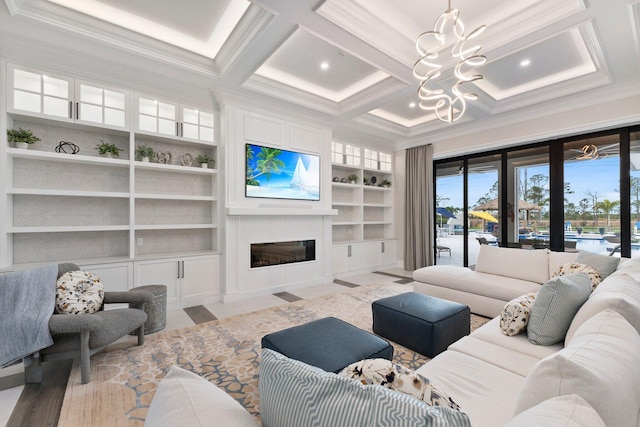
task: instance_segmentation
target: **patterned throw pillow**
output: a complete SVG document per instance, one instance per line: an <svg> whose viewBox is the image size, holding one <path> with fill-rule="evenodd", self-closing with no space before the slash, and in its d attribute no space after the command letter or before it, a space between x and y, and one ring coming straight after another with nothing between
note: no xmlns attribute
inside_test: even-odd
<svg viewBox="0 0 640 427"><path fill-rule="evenodd" d="M98 277L91 273L80 271L72 271L64 274L59 278L56 284L56 312L64 314L72 314L93 313L99 310L102 306L104 295L102 282Z"/></svg>
<svg viewBox="0 0 640 427"><path fill-rule="evenodd" d="M358 380L364 385L380 385L389 389L409 395L421 400L431 406L442 406L457 410L460 410L459 406L446 394L439 389L425 377L408 368L395 364L388 360L379 358L377 359L367 359L356 362L344 368L338 375Z"/></svg>
<svg viewBox="0 0 640 427"><path fill-rule="evenodd" d="M588 265L576 262L570 262L562 265L558 271L551 276L554 277L577 273L586 273L589 277L591 281L592 285L592 291L601 283L602 277L599 271L592 267Z"/></svg>
<svg viewBox="0 0 640 427"><path fill-rule="evenodd" d="M528 323L531 312L531 309L535 301L536 293L530 293L516 298L508 302L504 307L500 316L500 327L504 335L509 336L514 336L525 331Z"/></svg>

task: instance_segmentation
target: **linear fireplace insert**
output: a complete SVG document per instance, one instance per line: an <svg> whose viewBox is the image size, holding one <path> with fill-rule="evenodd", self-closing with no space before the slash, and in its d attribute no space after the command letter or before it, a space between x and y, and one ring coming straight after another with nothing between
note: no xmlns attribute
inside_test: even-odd
<svg viewBox="0 0 640 427"><path fill-rule="evenodd" d="M316 259L315 250L315 240L298 240L294 241L272 242L251 244L250 254L251 258L251 268L270 266L298 262L312 261Z"/></svg>

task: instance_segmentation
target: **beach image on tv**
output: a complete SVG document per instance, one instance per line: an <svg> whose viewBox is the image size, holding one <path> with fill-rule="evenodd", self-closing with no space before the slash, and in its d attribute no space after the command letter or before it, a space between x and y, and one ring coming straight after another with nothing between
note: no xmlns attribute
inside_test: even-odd
<svg viewBox="0 0 640 427"><path fill-rule="evenodd" d="M309 200L319 200L320 172L319 156L312 155L256 145L246 144L246 197L252 197Z"/></svg>

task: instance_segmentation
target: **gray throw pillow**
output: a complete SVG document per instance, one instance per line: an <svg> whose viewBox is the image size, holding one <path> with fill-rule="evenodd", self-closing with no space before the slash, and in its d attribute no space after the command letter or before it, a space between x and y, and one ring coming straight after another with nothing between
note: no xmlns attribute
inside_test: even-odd
<svg viewBox="0 0 640 427"><path fill-rule="evenodd" d="M594 268L600 273L602 280L614 272L619 264L620 258L611 256L603 255L586 251L580 251L576 259L577 263L585 264Z"/></svg>
<svg viewBox="0 0 640 427"><path fill-rule="evenodd" d="M563 341L573 318L579 309L588 298L591 292L591 281L588 275L584 273L578 273L552 278L543 285L538 293L532 308L527 329L528 340L533 344L544 345L552 345Z"/></svg>

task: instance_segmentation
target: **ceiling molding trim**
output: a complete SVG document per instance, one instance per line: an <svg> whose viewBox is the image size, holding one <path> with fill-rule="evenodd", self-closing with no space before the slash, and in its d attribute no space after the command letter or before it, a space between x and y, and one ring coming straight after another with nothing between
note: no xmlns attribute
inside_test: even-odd
<svg viewBox="0 0 640 427"><path fill-rule="evenodd" d="M345 115L343 114L354 113L350 115L360 114L371 109L370 105L373 103L378 102L381 98L389 96L396 95L398 91L407 87L406 84L392 77L387 77L387 78L350 97L339 103L339 113ZM402 96L402 93L397 96Z"/></svg>
<svg viewBox="0 0 640 427"><path fill-rule="evenodd" d="M218 87L211 90L211 92L216 102L222 110L225 107L233 107L256 112L272 116L276 116L283 119L300 123L309 124L330 129L338 125L334 116L323 114L318 114L318 111L305 109L288 103L284 101L274 102L274 99L267 96L257 95L249 91Z"/></svg>
<svg viewBox="0 0 640 427"><path fill-rule="evenodd" d="M275 19L275 15L261 8L251 4L238 24L230 36L220 50L214 61L218 67L221 75L224 75L246 50Z"/></svg>
<svg viewBox="0 0 640 427"><path fill-rule="evenodd" d="M629 7L629 12L633 34L634 44L636 53L637 63L640 64L640 0L630 0L628 7Z"/></svg>
<svg viewBox="0 0 640 427"><path fill-rule="evenodd" d="M276 81L254 74L241 87L252 90L264 94L295 104L310 108L326 114L337 115L339 107L338 103L312 94Z"/></svg>
<svg viewBox="0 0 640 427"><path fill-rule="evenodd" d="M363 41L378 39L381 33L385 34L384 39L380 40L375 47L390 57L397 61L408 65L414 62L415 58L408 63L407 59L417 55L412 41L408 46L412 49L405 49L407 52L402 52L398 48L407 45L407 38L399 32L358 4L353 2L337 1L331 2L325 2L321 7L316 10L316 13Z"/></svg>
<svg viewBox="0 0 640 427"><path fill-rule="evenodd" d="M24 5L18 9L17 14L51 26L76 35L84 39L90 39L139 55L197 73L209 76L217 80L220 76L214 69L213 61L200 55L186 51L166 43L151 39L134 32L79 13L69 13L66 8L45 2L38 2L33 5ZM69 15L74 15L72 20Z"/></svg>
<svg viewBox="0 0 640 427"><path fill-rule="evenodd" d="M10 15L14 16L19 10L21 6L21 3L25 0L5 0L5 2L9 11Z"/></svg>
<svg viewBox="0 0 640 427"><path fill-rule="evenodd" d="M493 129L499 127L517 124L527 120L538 119L561 114L572 109L589 107L608 102L640 95L640 78L620 84L603 87L599 90L577 95L569 102L565 99L558 99L547 104L507 113L500 114L478 122L465 124L429 134L429 139L433 142L446 141ZM640 119L640 111L630 111L629 115L611 120L604 120L600 122L594 122L584 123L574 128L569 128L561 135L556 133L547 134L541 133L545 138L568 136L571 132L577 133L600 128L629 124ZM413 147L423 139L424 135L418 135L397 142L396 147L400 149ZM532 140L530 135L523 137L516 137L508 142L513 144L538 141L542 139Z"/></svg>

